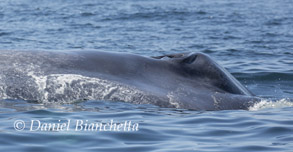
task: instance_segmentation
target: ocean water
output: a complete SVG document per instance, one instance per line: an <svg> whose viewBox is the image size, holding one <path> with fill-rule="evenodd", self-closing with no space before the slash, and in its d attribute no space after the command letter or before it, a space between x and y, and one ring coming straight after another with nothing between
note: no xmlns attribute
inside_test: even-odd
<svg viewBox="0 0 293 152"><path fill-rule="evenodd" d="M0 151L148 151L163 152L167 151L222 152L235 152L262 151L289 152L293 151L293 4L291 0L260 0L256 1L226 0L217 1L213 0L184 0L180 1L164 0L115 0L111 1L101 0L53 0L0 0L0 50L88 50L126 52L149 56L186 52L203 52L211 56L226 68L243 84L256 95L262 97L263 101L248 110L198 111L162 108L152 105L137 105L120 102L98 101L82 101L69 104L45 103L37 103L20 100L0 100ZM116 124L116 130L109 130L110 123ZM96 124L107 127L94 128ZM117 125L123 125L118 132ZM49 125L56 126L49 129Z"/></svg>

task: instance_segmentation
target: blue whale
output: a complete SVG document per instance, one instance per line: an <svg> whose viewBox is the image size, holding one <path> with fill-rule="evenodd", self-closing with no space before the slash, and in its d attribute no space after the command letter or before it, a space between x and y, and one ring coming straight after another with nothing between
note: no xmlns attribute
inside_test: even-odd
<svg viewBox="0 0 293 152"><path fill-rule="evenodd" d="M200 110L216 110L239 109L247 109L260 100L249 91L226 70L207 55L202 53L186 53L149 57L126 53L120 53L93 51L0 51L0 99L19 99L44 103L48 102L69 103L75 101L92 100L122 101L137 104L153 104L161 107Z"/></svg>

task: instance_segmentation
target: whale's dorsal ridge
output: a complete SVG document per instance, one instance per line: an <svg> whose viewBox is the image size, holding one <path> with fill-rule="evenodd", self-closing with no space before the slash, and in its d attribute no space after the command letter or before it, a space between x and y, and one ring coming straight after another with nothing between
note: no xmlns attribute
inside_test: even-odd
<svg viewBox="0 0 293 152"><path fill-rule="evenodd" d="M53 102L84 99L122 101L134 103L154 104L163 107L171 107L174 105L179 108L202 110L240 109L242 107L247 108L245 103L251 99L254 99L244 86L239 82L227 71L214 60L206 54L197 52L172 54L153 57L148 57L126 53L119 53L92 51L61 51L0 51L0 99L12 99L35 100L40 100L47 99L47 102Z"/></svg>

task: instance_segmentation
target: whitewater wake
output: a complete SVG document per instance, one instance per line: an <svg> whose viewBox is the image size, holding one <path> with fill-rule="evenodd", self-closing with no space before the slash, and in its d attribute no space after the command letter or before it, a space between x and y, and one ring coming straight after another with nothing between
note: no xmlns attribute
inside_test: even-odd
<svg viewBox="0 0 293 152"><path fill-rule="evenodd" d="M249 111L256 111L264 109L275 108L276 108L293 107L293 101L288 98L285 98L277 100L269 99L263 99L258 103L254 104L253 106L249 107Z"/></svg>

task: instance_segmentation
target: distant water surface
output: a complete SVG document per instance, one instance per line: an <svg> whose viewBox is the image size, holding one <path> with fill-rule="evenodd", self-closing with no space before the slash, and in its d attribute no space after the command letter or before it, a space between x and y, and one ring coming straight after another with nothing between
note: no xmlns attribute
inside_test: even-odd
<svg viewBox="0 0 293 152"><path fill-rule="evenodd" d="M164 0L116 0L110 1L102 0L98 1L92 0L53 0L1 0L0 5L0 50L88 50L126 52L149 56L186 52L204 52L211 56L225 67L250 90L258 96L265 98L261 103L253 107L248 111L241 110L215 111L193 111L181 109L169 109L148 105L134 105L122 102L88 101L66 104L36 103L18 100L0 100L0 147L1 151L141 151L200 151L214 152L219 151L232 152L263 151L288 152L293 151L293 35L293 4L291 0L260 0L256 1L226 0L219 1L207 0L184 0L180 1ZM88 131L76 131L72 129L68 131L29 131L30 120L38 120L48 123L54 123L81 120L92 122L118 122L131 121L139 124L139 131L100 131L96 132ZM16 132L14 125L17 120L22 120L26 125L24 130Z"/></svg>

